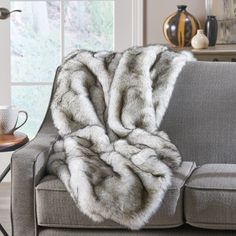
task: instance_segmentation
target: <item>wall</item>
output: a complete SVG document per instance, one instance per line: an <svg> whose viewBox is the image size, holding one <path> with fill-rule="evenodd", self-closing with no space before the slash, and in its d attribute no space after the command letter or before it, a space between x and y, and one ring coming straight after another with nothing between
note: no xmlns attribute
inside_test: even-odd
<svg viewBox="0 0 236 236"><path fill-rule="evenodd" d="M9 52L10 46L9 47L10 39L9 41L10 34L9 19L7 20L1 20L0 29L1 40L0 47L0 68L1 72L0 75L0 105L5 105L10 104L10 97L8 91L5 89L9 87L9 83L10 81L3 78L8 78L10 77L9 72L10 74L10 63L9 65L10 57L10 50ZM9 153L0 153L0 173L3 173L2 172L9 163L10 161L11 153L7 152ZM1 2L1 7L5 7L9 8L10 2L9 4L9 0L0 0ZM8 174L4 181L10 181L10 174Z"/></svg>
<svg viewBox="0 0 236 236"><path fill-rule="evenodd" d="M10 44L10 34L9 19L7 20L1 20L0 23L0 33L1 37L0 50L0 67L1 71L0 76L0 105L10 105L10 96L9 92L6 88L10 88L10 81L3 78L9 78L10 76L10 49L9 42ZM8 0L0 0L1 2L1 7L5 7L9 9L10 4Z"/></svg>
<svg viewBox="0 0 236 236"><path fill-rule="evenodd" d="M169 16L169 15L177 10L177 5L188 5L187 10L193 15L197 18L198 18L202 26L204 26L205 14L205 0L144 0L144 43L146 44L157 43L166 43L166 41L163 35L162 31L162 27L163 23L167 16Z"/></svg>

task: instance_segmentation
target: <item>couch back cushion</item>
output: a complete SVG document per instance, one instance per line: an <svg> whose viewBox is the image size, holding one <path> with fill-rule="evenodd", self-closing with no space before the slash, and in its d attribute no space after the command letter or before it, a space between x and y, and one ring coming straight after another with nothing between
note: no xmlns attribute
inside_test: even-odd
<svg viewBox="0 0 236 236"><path fill-rule="evenodd" d="M178 79L168 108L161 125L160 130L165 130L179 149L184 160L196 161L197 164L210 163L236 163L236 63L206 62L191 62L184 67Z"/></svg>

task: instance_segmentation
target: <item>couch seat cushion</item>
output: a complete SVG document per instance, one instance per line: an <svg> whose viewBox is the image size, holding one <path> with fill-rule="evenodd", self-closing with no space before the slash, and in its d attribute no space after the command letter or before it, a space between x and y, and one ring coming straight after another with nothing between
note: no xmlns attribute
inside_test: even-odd
<svg viewBox="0 0 236 236"><path fill-rule="evenodd" d="M185 215L187 223L199 227L213 229L236 229L236 164L206 164L196 169L188 180L186 184L185 193Z"/></svg>
<svg viewBox="0 0 236 236"><path fill-rule="evenodd" d="M96 223L91 220L78 209L67 191L61 181L54 176L46 176L39 184L36 188L36 201L37 221L40 226L42 226L72 228L119 228L123 226L121 226L109 220L107 220L101 223ZM172 185L167 192L160 209L157 213L153 215L146 227L147 228L167 228L179 226L183 224L183 190L186 179L189 177L196 165L191 162L183 162L180 168L176 170L173 176Z"/></svg>

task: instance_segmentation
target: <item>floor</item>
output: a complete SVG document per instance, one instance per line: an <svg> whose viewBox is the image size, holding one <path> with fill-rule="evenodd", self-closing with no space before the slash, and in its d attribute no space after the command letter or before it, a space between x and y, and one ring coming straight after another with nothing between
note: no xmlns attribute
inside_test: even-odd
<svg viewBox="0 0 236 236"><path fill-rule="evenodd" d="M2 182L4 183L0 183L0 222L5 229L8 233L10 236L10 228L11 230L10 221L10 183ZM2 235L1 232L0 235Z"/></svg>

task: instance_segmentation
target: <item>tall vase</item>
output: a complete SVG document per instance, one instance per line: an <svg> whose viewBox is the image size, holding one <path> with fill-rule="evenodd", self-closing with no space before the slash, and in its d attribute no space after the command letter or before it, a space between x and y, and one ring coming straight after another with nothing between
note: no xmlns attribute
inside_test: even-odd
<svg viewBox="0 0 236 236"><path fill-rule="evenodd" d="M168 17L166 19L164 22L163 27L163 32L165 37L168 42L176 46L181 47L190 46L191 40L193 36L197 33L197 31L200 27L199 21L186 10L187 6L185 5L179 5L177 6L178 10L177 12L172 14Z"/></svg>
<svg viewBox="0 0 236 236"><path fill-rule="evenodd" d="M209 46L215 46L217 38L218 29L218 25L217 20L215 16L209 15L206 20L205 25L205 33L209 41Z"/></svg>

